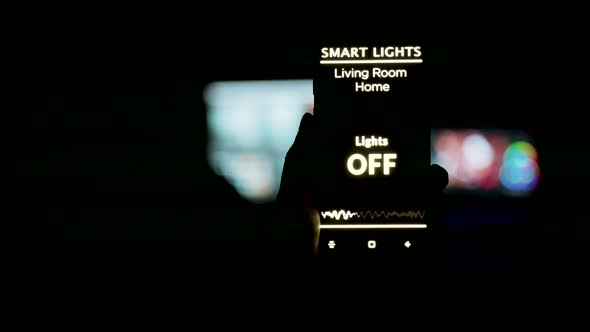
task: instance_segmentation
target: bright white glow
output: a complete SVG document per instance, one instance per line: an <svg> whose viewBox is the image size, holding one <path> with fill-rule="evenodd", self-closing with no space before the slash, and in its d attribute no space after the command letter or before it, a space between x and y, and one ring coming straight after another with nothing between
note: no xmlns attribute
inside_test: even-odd
<svg viewBox="0 0 590 332"><path fill-rule="evenodd" d="M332 239L331 241L329 241L328 245L330 249L334 249L335 245L335 243Z"/></svg>
<svg viewBox="0 0 590 332"><path fill-rule="evenodd" d="M226 107L232 105L239 106L245 103L258 105L261 103L272 102L274 96L280 96L283 102L288 99L293 103L297 105L313 105L314 100L313 89L313 80L270 80L266 81L224 81L214 82L210 84L204 89L203 94L204 99L207 105L214 107Z"/></svg>
<svg viewBox="0 0 590 332"><path fill-rule="evenodd" d="M261 116L262 127L264 127L263 134L265 142L272 144L277 151L287 151L292 144L297 133L302 114L302 106L293 102L286 96L280 95L274 98L269 98L268 104L263 104L259 105Z"/></svg>
<svg viewBox="0 0 590 332"><path fill-rule="evenodd" d="M489 166L492 162L494 158L494 152L491 146L487 140L483 135L479 134L471 134L465 138L462 148L464 157L467 164L469 168L476 170L484 169Z"/></svg>
<svg viewBox="0 0 590 332"><path fill-rule="evenodd" d="M339 225L335 224L331 224L329 225L320 225L320 229L422 229L427 228L427 224L343 224Z"/></svg>
<svg viewBox="0 0 590 332"><path fill-rule="evenodd" d="M388 60L321 60L319 64L389 64L404 63L408 64L421 63L424 61L421 59L390 59Z"/></svg>
<svg viewBox="0 0 590 332"><path fill-rule="evenodd" d="M367 244L368 248L372 249L376 248L376 241L372 240L369 240Z"/></svg>
<svg viewBox="0 0 590 332"><path fill-rule="evenodd" d="M406 241L404 244L404 245L406 248L410 248L411 244L411 242L410 241Z"/></svg>
<svg viewBox="0 0 590 332"><path fill-rule="evenodd" d="M236 147L242 149L250 150L264 143L263 131L263 115L255 106L245 101L241 108L219 107L215 108L209 113L208 118L211 135L221 142L235 142Z"/></svg>

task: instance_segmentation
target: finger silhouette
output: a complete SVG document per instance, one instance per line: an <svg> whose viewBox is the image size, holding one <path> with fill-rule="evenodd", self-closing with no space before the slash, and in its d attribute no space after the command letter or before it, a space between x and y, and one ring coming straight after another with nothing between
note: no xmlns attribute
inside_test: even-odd
<svg viewBox="0 0 590 332"><path fill-rule="evenodd" d="M447 171L441 166L437 164L432 164L429 169L429 181L430 189L432 193L441 193L447 186L449 182L449 176Z"/></svg>
<svg viewBox="0 0 590 332"><path fill-rule="evenodd" d="M301 199L301 194L306 191L308 185L311 163L315 125L313 115L306 113L302 117L298 131L293 143L286 155L279 190L276 199L277 203L288 205L295 203L300 203Z"/></svg>

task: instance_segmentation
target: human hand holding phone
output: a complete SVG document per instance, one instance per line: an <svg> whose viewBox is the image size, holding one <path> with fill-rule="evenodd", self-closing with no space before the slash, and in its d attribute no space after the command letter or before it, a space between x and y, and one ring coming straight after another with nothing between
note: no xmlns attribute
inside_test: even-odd
<svg viewBox="0 0 590 332"><path fill-rule="evenodd" d="M286 154L280 186L276 201L290 218L297 223L310 229L309 238L310 249L316 256L319 252L321 224L316 193L321 184L321 175L317 174L318 164L321 160L322 145L318 144L321 129L314 116L306 112L302 117L297 135L292 145ZM444 216L445 208L443 192L448 184L448 173L444 168L436 164L431 164L422 176L428 185L422 189L427 191L426 195L430 198L431 202L428 214L429 226L436 226ZM393 193L398 188L392 187L388 189Z"/></svg>

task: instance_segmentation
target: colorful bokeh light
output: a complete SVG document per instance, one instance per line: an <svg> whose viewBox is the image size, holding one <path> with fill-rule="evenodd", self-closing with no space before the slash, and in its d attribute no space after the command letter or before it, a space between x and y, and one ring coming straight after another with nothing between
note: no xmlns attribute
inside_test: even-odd
<svg viewBox="0 0 590 332"><path fill-rule="evenodd" d="M485 130L469 129L457 130L444 129L433 132L433 162L442 165L449 173L449 190L467 190L474 193L489 194L499 194L513 196L529 196L538 185L540 173L536 148L531 144L526 134L521 131L511 130L491 129Z"/></svg>
<svg viewBox="0 0 590 332"><path fill-rule="evenodd" d="M527 193L534 189L538 184L540 177L540 169L538 163L538 156L536 150L530 143L523 141L518 141L511 144L505 151L502 167L500 169L500 182L508 191L515 193Z"/></svg>

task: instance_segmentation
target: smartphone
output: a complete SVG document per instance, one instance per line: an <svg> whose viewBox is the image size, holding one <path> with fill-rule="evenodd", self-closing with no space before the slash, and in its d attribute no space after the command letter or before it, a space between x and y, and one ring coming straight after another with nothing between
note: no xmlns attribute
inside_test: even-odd
<svg viewBox="0 0 590 332"><path fill-rule="evenodd" d="M389 37L381 40L369 39L334 39L321 41L317 46L317 59L313 82L314 102L314 115L319 131L314 167L314 197L320 213L320 232L319 253L320 259L380 259L384 257L411 257L427 244L425 235L428 228L429 191L427 174L431 161L431 128L426 101L428 97L428 68L425 63L428 49L420 40Z"/></svg>

